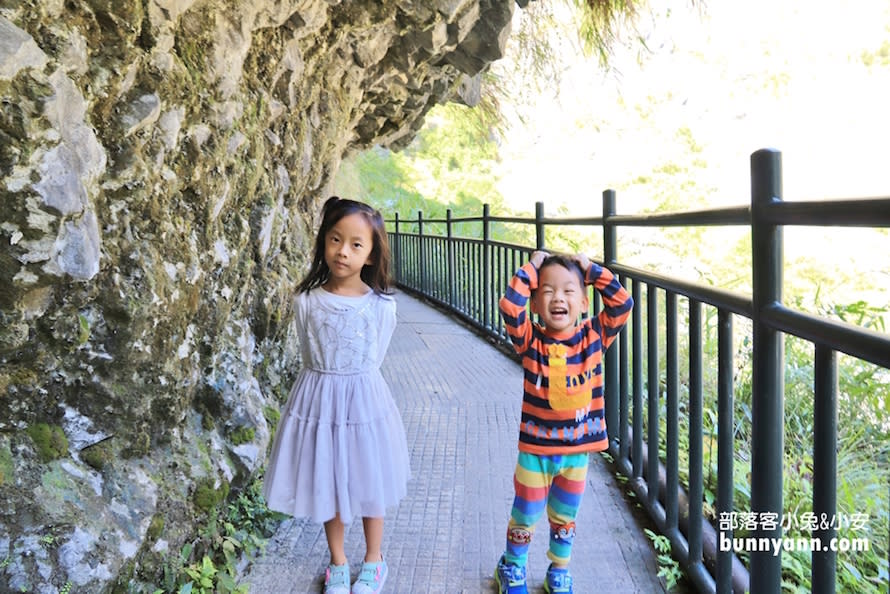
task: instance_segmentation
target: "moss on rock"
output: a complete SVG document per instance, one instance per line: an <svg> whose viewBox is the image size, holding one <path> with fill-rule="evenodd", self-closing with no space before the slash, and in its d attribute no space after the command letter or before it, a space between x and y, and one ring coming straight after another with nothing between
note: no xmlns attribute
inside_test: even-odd
<svg viewBox="0 0 890 594"><path fill-rule="evenodd" d="M256 428L243 426L237 428L230 432L229 439L232 444L236 446L251 442L254 440L256 433Z"/></svg>
<svg viewBox="0 0 890 594"><path fill-rule="evenodd" d="M91 467L100 472L107 463L113 459L113 450L109 440L105 440L81 450L80 456L83 461Z"/></svg>
<svg viewBox="0 0 890 594"><path fill-rule="evenodd" d="M44 423L37 423L28 427L26 431L31 438L37 450L37 454L42 462L48 462L62 457L67 454L68 448L68 440L61 427Z"/></svg>
<svg viewBox="0 0 890 594"><path fill-rule="evenodd" d="M213 479L204 479L197 484L193 496L192 500L197 509L205 513L209 513L220 505L227 498L230 486L228 482L223 481L219 487L215 487Z"/></svg>
<svg viewBox="0 0 890 594"><path fill-rule="evenodd" d="M151 446L151 437L148 431L144 428L140 428L134 432L129 447L123 451L123 456L126 458L136 458L146 456L150 452Z"/></svg>
<svg viewBox="0 0 890 594"><path fill-rule="evenodd" d="M146 536L149 542L156 542L157 540L163 532L165 525L165 519L163 514L157 513L152 518L148 527Z"/></svg>
<svg viewBox="0 0 890 594"><path fill-rule="evenodd" d="M15 468L12 456L12 453L8 444L4 443L0 446L0 486L2 486L13 477Z"/></svg>

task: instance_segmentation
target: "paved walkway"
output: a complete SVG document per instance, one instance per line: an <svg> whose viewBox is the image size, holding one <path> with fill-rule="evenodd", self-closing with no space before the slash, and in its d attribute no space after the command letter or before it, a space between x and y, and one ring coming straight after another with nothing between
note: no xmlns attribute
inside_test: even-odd
<svg viewBox="0 0 890 594"><path fill-rule="evenodd" d="M406 429L413 473L407 496L386 518L383 548L390 570L385 591L390 594L474 594L495 592L492 570L504 547L507 520L512 501L512 485L521 397L520 365L477 335L437 310L404 293L398 293L398 324L383 369L401 412ZM634 511L602 457L592 455L588 485L579 515L572 563L576 593L649 594L665 591L656 576L657 567L652 547L642 530L641 512ZM252 594L321 593L323 570L330 561L322 526L304 520L287 520L269 542L264 556L254 563L246 579ZM529 566L529 592L542 593L549 527L543 517L531 546ZM365 549L360 521L347 527L346 546L354 580Z"/></svg>

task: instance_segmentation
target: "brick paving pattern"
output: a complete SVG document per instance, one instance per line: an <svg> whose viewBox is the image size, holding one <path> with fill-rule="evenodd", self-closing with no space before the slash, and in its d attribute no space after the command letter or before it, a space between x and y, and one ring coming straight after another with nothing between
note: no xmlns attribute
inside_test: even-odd
<svg viewBox="0 0 890 594"><path fill-rule="evenodd" d="M385 593L479 594L497 591L491 572L505 545L506 525L512 501L512 475L516 461L518 424L521 402L521 369L518 363L459 323L406 293L398 293L398 324L382 370L404 418L413 472L407 497L386 516L383 550L390 570ZM665 591L658 578L654 551L642 530L645 520L624 495L607 463L598 455L593 455L584 499L577 520L577 532L571 565L577 593L648 594ZM254 562L245 580L253 594L321 593L323 573L330 559L322 526L300 519L284 521L268 544L264 556ZM529 562L529 592L543 592L549 527L543 516L531 546ZM346 548L355 580L364 552L361 521L354 521L346 531Z"/></svg>

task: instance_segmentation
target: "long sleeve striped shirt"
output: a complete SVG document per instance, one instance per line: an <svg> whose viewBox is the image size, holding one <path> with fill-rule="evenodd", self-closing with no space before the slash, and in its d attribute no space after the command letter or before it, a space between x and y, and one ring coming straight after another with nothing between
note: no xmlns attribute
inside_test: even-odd
<svg viewBox="0 0 890 594"><path fill-rule="evenodd" d="M624 326L633 306L632 298L609 270L593 262L585 273L585 284L594 286L602 296L603 306L597 317L586 318L569 330L555 334L531 320L526 306L531 294L538 286L538 271L530 261L515 273L504 296L500 299L500 310L509 336L517 353L521 356L524 373L524 390L519 437L519 451L542 455L554 455L606 450L608 446L604 412L602 356Z"/></svg>

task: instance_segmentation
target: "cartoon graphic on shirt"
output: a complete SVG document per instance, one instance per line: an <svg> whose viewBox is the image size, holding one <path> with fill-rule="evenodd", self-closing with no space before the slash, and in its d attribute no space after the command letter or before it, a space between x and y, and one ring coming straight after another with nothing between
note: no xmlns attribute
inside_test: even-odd
<svg viewBox="0 0 890 594"><path fill-rule="evenodd" d="M573 390L569 390L570 382L567 373L567 347L563 344L548 344L549 388L548 398L550 406L553 410L577 410L589 405L591 394L589 389L584 389L583 375L580 380L579 378L571 378L571 386Z"/></svg>

